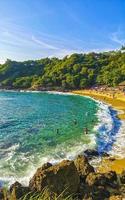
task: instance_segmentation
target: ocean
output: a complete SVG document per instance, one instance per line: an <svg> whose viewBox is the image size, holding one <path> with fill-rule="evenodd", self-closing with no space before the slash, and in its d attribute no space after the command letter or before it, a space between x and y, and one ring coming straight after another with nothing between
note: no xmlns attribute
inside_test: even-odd
<svg viewBox="0 0 125 200"><path fill-rule="evenodd" d="M48 162L56 163L63 159L72 159L79 154L83 153L87 149L97 149L99 153L111 151L116 140L116 136L121 126L121 122L116 117L116 112L106 105L91 98L76 95L59 93L47 92L13 92L1 91L0 94L0 180L1 184L10 184L16 181L18 181L26 185L38 167L40 167L43 163Z"/></svg>

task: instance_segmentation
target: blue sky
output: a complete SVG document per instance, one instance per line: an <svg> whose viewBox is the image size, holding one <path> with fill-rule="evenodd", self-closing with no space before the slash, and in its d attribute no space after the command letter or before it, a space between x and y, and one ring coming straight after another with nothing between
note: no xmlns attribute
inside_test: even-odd
<svg viewBox="0 0 125 200"><path fill-rule="evenodd" d="M8 58L14 60L19 60L38 59L44 57L51 57L55 56L60 57L76 52L102 51L116 49L125 43L125 0L0 0L0 63L4 62Z"/></svg>

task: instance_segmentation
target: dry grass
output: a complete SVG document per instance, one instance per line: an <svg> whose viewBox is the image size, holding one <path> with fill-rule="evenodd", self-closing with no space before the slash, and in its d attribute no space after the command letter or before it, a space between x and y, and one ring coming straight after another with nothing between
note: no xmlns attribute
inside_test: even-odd
<svg viewBox="0 0 125 200"><path fill-rule="evenodd" d="M29 193L23 197L19 199L22 200L73 200L72 197L72 195L66 196L68 197L63 197L65 192L66 191L63 192L58 196L55 194L54 193L50 195L50 194L47 188L46 188L40 193Z"/></svg>

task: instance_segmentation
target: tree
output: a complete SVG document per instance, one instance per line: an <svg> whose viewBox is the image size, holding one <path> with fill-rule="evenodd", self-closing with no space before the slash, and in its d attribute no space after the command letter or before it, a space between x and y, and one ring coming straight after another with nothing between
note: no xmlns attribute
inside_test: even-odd
<svg viewBox="0 0 125 200"><path fill-rule="evenodd" d="M99 85L105 84L109 86L116 86L121 82L125 80L125 52L119 51L108 51L110 52L96 53L92 52L87 54L73 54L62 59L54 58L46 58L34 61L32 60L21 62L12 61L8 59L4 64L0 65L0 85L3 87L19 88L23 88L28 89L28 88L43 89L41 88L47 89L49 86L49 89L57 89L57 87L61 89L74 89L81 88L90 87L96 84L101 84Z"/></svg>

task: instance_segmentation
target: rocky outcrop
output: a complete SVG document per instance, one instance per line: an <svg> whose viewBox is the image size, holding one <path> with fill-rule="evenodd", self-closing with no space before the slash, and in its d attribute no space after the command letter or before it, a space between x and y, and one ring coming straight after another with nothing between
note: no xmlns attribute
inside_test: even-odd
<svg viewBox="0 0 125 200"><path fill-rule="evenodd" d="M45 169L43 169L43 167L38 169L34 176L30 181L30 182L29 186L31 190L40 191L42 191L46 186L47 188L49 193L54 193L58 195L62 193L63 193L64 197L66 195L73 194L77 193L80 181L79 175L77 171L76 167L73 161L71 161L65 160L58 164L53 166L51 166Z"/></svg>
<svg viewBox="0 0 125 200"><path fill-rule="evenodd" d="M50 199L54 200L56 196L60 195L61 200L66 197L72 194L73 200L110 200L119 200L124 199L125 195L125 170L121 175L117 175L115 172L111 171L107 173L97 173L94 169L89 163L87 157L80 155L73 161L65 160L55 165L50 164L52 163L47 163L38 169L31 180L28 187L23 187L20 183L16 182L11 186L9 191L5 194L3 189L0 190L0 200L18 200L26 195L25 200L29 200L33 194L42 195L46 192L45 194L46 200Z"/></svg>
<svg viewBox="0 0 125 200"><path fill-rule="evenodd" d="M94 172L94 168L89 164L87 157L80 155L74 160L74 162L80 177L82 180L85 180L86 177L89 173Z"/></svg>

